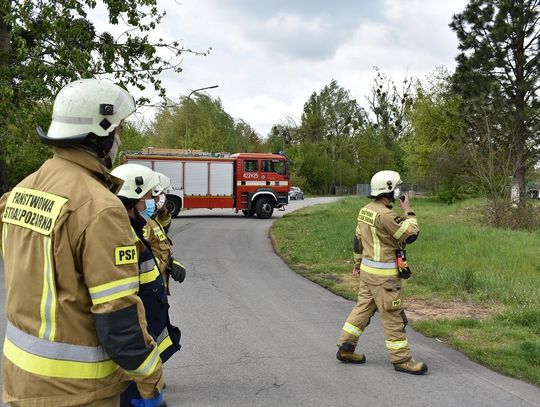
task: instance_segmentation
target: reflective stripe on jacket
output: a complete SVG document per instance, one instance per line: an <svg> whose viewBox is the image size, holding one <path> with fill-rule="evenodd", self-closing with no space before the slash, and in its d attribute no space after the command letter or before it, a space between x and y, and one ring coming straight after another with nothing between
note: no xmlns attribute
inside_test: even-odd
<svg viewBox="0 0 540 407"><path fill-rule="evenodd" d="M163 278L159 271L149 243L144 237L144 226L139 219L130 218L132 226L139 239L137 245L139 264L140 285L138 294L143 303L147 317L148 325L148 331L157 343L161 359L164 362L180 349L179 341L181 336L175 334L178 329L170 324L168 314L169 310L167 294ZM173 333L174 341L168 334Z"/></svg>
<svg viewBox="0 0 540 407"><path fill-rule="evenodd" d="M117 364L112 361L101 346L85 346L56 342L30 335L16 327L8 321L6 329L6 335L4 343L4 355L13 363L25 371L45 376L62 378L83 379L103 378L109 376L119 368Z"/></svg>
<svg viewBox="0 0 540 407"><path fill-rule="evenodd" d="M405 243L410 237L418 235L419 230L415 214L402 219L399 215L379 201L375 200L364 207L359 211L356 231L354 253L355 266L362 269L361 278L379 282L391 278L396 278L398 275L396 263L396 250L399 242Z"/></svg>

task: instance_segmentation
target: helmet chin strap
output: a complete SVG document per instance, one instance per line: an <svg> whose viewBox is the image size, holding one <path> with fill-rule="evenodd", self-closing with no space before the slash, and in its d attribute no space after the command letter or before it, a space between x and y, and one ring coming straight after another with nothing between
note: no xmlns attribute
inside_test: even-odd
<svg viewBox="0 0 540 407"><path fill-rule="evenodd" d="M95 139L96 152L99 157L105 160L106 163L108 160L110 165L106 166L111 169L112 163L109 156L108 156L110 151L113 147L114 143L114 130L106 137L99 137Z"/></svg>
<svg viewBox="0 0 540 407"><path fill-rule="evenodd" d="M384 193L377 196L376 198L384 198L388 199L391 203L394 203L395 201L395 197L393 192L389 192L391 193Z"/></svg>
<svg viewBox="0 0 540 407"><path fill-rule="evenodd" d="M115 145L115 132L111 131L108 136L104 137L100 137L96 136L92 133L90 133L85 141L79 145L83 149L89 152L97 158L103 165L109 169L112 168L114 159L111 158L110 154L109 154Z"/></svg>

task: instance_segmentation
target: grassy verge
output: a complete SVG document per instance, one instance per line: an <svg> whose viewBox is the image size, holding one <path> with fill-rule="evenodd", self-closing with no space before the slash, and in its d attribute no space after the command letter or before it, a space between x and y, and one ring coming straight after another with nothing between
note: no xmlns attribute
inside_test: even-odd
<svg viewBox="0 0 540 407"><path fill-rule="evenodd" d="M404 283L407 307L412 314L411 320L414 328L426 335L436 337L468 355L471 359L504 373L540 385L540 231L531 232L494 229L482 224L482 209L484 202L480 200L471 200L449 205L425 199L417 199L411 203L418 216L421 231L419 240L408 248L408 259L414 276ZM352 266L352 242L358 210L369 201L356 198L348 198L331 204L312 206L287 215L273 224L272 233L276 249L297 272L348 299L356 299L356 280L350 274Z"/></svg>

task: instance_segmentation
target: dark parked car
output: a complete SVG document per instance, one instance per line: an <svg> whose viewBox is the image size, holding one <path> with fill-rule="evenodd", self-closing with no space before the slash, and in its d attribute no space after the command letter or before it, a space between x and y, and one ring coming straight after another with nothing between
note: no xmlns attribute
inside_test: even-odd
<svg viewBox="0 0 540 407"><path fill-rule="evenodd" d="M289 199L291 200L304 199L304 194L302 190L298 187L294 186L293 185L289 191Z"/></svg>

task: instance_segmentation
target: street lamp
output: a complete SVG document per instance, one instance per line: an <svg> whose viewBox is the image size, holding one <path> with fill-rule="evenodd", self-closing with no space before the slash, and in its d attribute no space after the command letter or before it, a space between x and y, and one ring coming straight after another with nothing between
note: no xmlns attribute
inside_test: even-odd
<svg viewBox="0 0 540 407"><path fill-rule="evenodd" d="M210 86L196 89L191 91L188 96L187 99L186 104L186 108L185 117L186 115L185 122L185 150L187 150L188 140L188 114L189 104L190 98L192 94L203 90L216 88L220 85L212 85L214 86Z"/></svg>

